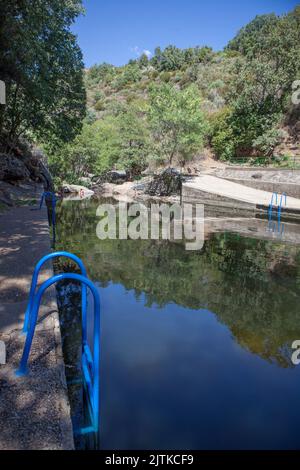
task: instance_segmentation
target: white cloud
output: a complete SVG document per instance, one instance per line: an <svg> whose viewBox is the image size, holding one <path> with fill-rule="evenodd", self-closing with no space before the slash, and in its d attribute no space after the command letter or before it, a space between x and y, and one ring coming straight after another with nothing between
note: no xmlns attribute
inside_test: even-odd
<svg viewBox="0 0 300 470"><path fill-rule="evenodd" d="M139 57L143 54L145 54L150 60L150 58L152 55L151 51L150 51L146 49L141 50L139 46L135 46L130 49L137 57Z"/></svg>
<svg viewBox="0 0 300 470"><path fill-rule="evenodd" d="M143 54L145 54L148 58L149 59L150 59L152 55L151 51L150 51L146 49L143 50Z"/></svg>

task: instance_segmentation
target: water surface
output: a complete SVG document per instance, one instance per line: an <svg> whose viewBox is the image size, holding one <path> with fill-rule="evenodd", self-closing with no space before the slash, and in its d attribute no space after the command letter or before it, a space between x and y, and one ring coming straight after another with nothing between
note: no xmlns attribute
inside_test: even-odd
<svg viewBox="0 0 300 470"><path fill-rule="evenodd" d="M101 419L100 448L107 449L300 449L299 427L300 417L299 395L300 389L300 366L296 367L291 363L291 343L300 337L299 297L300 293L300 255L298 247L280 242L241 237L231 233L217 233L210 236L201 252L186 252L184 243L162 241L100 240L96 237L96 202L65 202L58 211L57 248L72 252L81 257L87 268L89 276L99 288L102 309L101 324ZM74 313L74 304L79 303L80 293L76 287L65 284L61 290L64 294L63 322L65 347L74 352L80 343L79 313Z"/></svg>

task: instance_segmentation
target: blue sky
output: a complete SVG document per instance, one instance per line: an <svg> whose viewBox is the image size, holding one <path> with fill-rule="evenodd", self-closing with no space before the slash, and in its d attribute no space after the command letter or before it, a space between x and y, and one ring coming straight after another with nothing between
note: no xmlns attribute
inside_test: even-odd
<svg viewBox="0 0 300 470"><path fill-rule="evenodd" d="M300 1L288 0L253 0L249 1L237 0L156 0L149 1L136 0L83 0L87 15L79 18L73 27L73 31L78 35L79 43L83 51L85 64L88 67L96 63L107 62L117 65L124 65L130 58L134 58L145 50L153 53L156 46L166 47L170 43L182 48L199 45L208 45L217 50L222 49L238 30L258 14L274 12L280 14L291 11Z"/></svg>

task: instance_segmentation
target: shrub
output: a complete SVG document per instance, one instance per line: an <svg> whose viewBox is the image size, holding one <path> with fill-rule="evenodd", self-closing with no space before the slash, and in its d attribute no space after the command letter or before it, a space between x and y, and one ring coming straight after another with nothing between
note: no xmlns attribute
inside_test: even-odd
<svg viewBox="0 0 300 470"><path fill-rule="evenodd" d="M218 112L211 116L210 121L210 139L211 145L217 157L221 160L229 160L233 158L235 154L235 144L234 133L230 121L231 113L231 109L225 108L219 112Z"/></svg>
<svg viewBox="0 0 300 470"><path fill-rule="evenodd" d="M259 152L261 154L268 157L272 156L275 148L281 142L282 138L282 134L279 129L277 129L271 128L264 133L253 141L253 148Z"/></svg>
<svg viewBox="0 0 300 470"><path fill-rule="evenodd" d="M94 104L96 104L99 100L103 100L104 96L104 93L102 91L98 90L97 90L94 95Z"/></svg>
<svg viewBox="0 0 300 470"><path fill-rule="evenodd" d="M99 99L101 100L98 100L94 106L94 109L99 112L99 111L103 111L105 108L105 103L103 99Z"/></svg>
<svg viewBox="0 0 300 470"><path fill-rule="evenodd" d="M155 80L159 75L159 72L156 70L154 70L150 72L149 77L151 80Z"/></svg>
<svg viewBox="0 0 300 470"><path fill-rule="evenodd" d="M166 83L168 83L170 81L171 77L171 76L170 72L162 72L160 75L161 82L162 81Z"/></svg>

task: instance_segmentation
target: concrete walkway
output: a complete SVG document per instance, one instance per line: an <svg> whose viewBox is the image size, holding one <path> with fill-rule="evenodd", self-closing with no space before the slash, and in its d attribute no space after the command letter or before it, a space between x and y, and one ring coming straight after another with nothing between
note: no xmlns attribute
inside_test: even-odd
<svg viewBox="0 0 300 470"><path fill-rule="evenodd" d="M18 450L61 449L73 449L73 435L66 386L55 290L49 290L44 299L34 340L29 364L30 372L27 378L17 378L14 373L18 366L24 343L24 337L20 335L34 266L41 257L51 251L47 213L46 208L35 212L29 207L19 207L0 214L0 340L4 341L7 349L7 365L0 365L0 449ZM53 274L52 265L48 265L42 272L40 282Z"/></svg>
<svg viewBox="0 0 300 470"><path fill-rule="evenodd" d="M198 191L207 193L239 202L257 206L258 205L269 206L271 201L272 193L249 187L216 177L207 174L194 178L183 184L183 192L187 193L191 189L194 195ZM283 205L283 208L300 210L300 199L287 196L287 206Z"/></svg>

